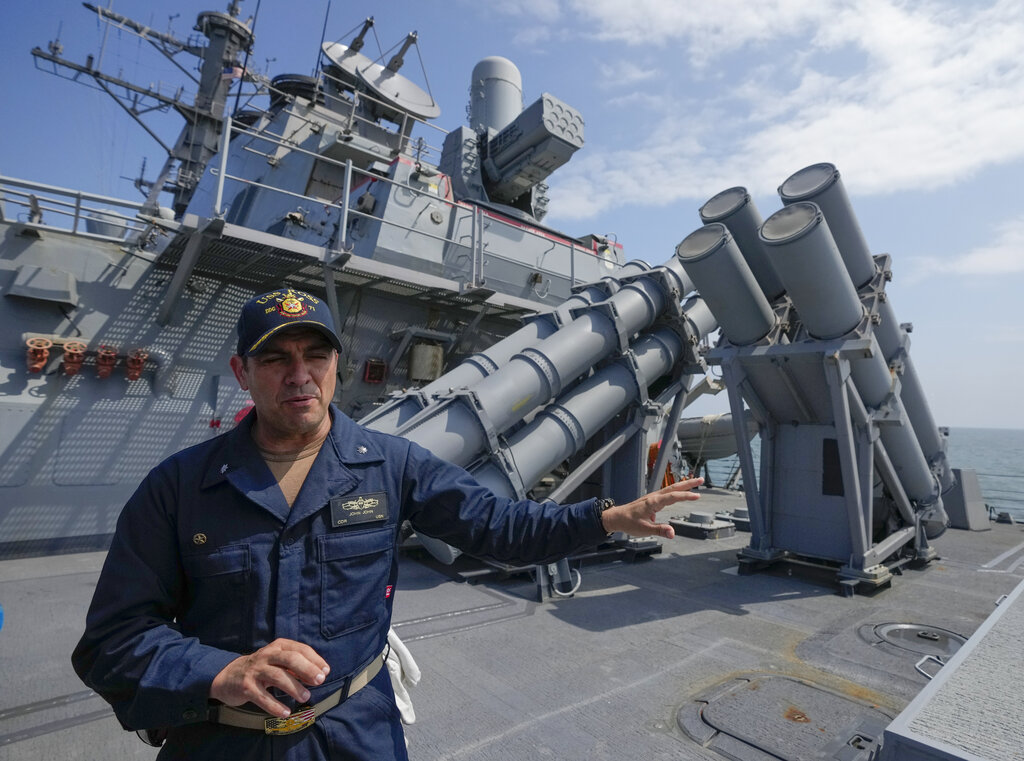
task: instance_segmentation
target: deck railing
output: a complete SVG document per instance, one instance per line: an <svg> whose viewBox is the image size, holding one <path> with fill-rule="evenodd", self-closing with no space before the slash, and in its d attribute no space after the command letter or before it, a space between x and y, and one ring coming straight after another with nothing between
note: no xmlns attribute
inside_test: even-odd
<svg viewBox="0 0 1024 761"><path fill-rule="evenodd" d="M74 235L113 242L128 241L144 232L149 225L135 216L144 207L142 203L4 176L0 176L0 221L18 223L28 228L68 232Z"/></svg>
<svg viewBox="0 0 1024 761"><path fill-rule="evenodd" d="M348 251L350 242L346 239L351 219L363 219L408 232L411 236L434 240L465 251L470 258L469 277L466 287L478 287L485 283L488 260L494 258L522 264L520 244L501 250L501 231L509 232L509 239L528 237L537 240L546 251L539 260L528 265L542 277L566 278L573 286L586 279L577 273L596 271L596 266L585 266L583 262L595 262L607 268L609 274L622 264L614 248L602 254L581 245L575 241L502 216L477 205L452 200L447 176L437 173L439 192L433 192L356 167L351 160L341 161L304 148L296 143L266 132L242 126L227 117L224 134L265 142L274 148L303 154L344 170L344 183L340 197L332 200L314 197L272 186L230 173L227 167L228 152L222 139L219 165L209 170L219 179L213 205L209 212L211 217L223 217L227 212L225 200L227 183L253 187L294 198L300 203L337 210L340 215L337 238L328 243L328 260L334 259ZM457 238L431 232L361 210L351 203L353 190L370 181L395 186L415 196L429 197L430 201L445 207L450 215L459 209L470 212L473 219L469 233L459 233ZM545 259L559 259L555 252L560 249L564 252L565 269L556 269L545 266ZM243 149L259 153L259 149L250 144ZM542 299L546 294L541 289L536 295Z"/></svg>

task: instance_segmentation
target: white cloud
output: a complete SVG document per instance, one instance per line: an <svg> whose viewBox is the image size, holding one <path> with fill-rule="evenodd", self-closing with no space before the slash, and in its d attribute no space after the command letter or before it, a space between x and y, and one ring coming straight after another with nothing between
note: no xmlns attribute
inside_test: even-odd
<svg viewBox="0 0 1024 761"><path fill-rule="evenodd" d="M652 79L659 75L658 69L649 67L642 67L630 61L622 61L614 64L602 63L600 69L602 77L600 85L604 88L614 88L619 89L625 86Z"/></svg>
<svg viewBox="0 0 1024 761"><path fill-rule="evenodd" d="M798 33L809 25L821 23L833 14L833 8L844 3L797 0L721 0L711 3L688 0L669 2L662 0L634 0L626 6L619 0L567 0L576 15L592 22L596 27L593 35L600 40L612 41L641 46L662 46L682 40L686 41L692 62L699 65L721 55L753 43L767 41L780 35Z"/></svg>
<svg viewBox="0 0 1024 761"><path fill-rule="evenodd" d="M552 24L558 21L562 15L561 3L557 0L504 0L504 2L488 4L487 11L510 16L535 20L540 24Z"/></svg>
<svg viewBox="0 0 1024 761"><path fill-rule="evenodd" d="M1024 272L1024 215L1005 223L998 229L994 241L990 244L975 248L963 255L955 257L941 264L939 268L944 272L968 275L986 275L1019 273Z"/></svg>
<svg viewBox="0 0 1024 761"><path fill-rule="evenodd" d="M551 26L537 26L517 31L512 40L514 47L538 48L549 42L553 36Z"/></svg>
<svg viewBox="0 0 1024 761"><path fill-rule="evenodd" d="M661 109L662 101L657 95L633 90L620 95L616 95L608 98L606 102L609 107L643 109L648 112L656 113Z"/></svg>
<svg viewBox="0 0 1024 761"><path fill-rule="evenodd" d="M987 6L918 1L868 0L861 2L722 2L701 5L640 0L624 15L620 2L570 0L576 12L595 25L594 36L631 44L660 45L661 73L645 78L665 101L655 124L644 124L634 145L622 150L605 150L593 145L553 178L554 212L561 218L584 219L618 204L668 205L683 198L701 200L729 185L743 184L755 194L772 191L795 170L815 162L830 161L839 167L851 192L881 194L948 186L991 166L1024 159L1024 60L1024 3L1006 0ZM687 74L710 85L702 98L667 92ZM692 67L715 62L713 74Z"/></svg>
<svg viewBox="0 0 1024 761"><path fill-rule="evenodd" d="M954 275L960 277L1024 274L1024 215L1006 221L995 229L991 241L975 247L966 252L945 256L940 259L928 256L912 256L904 259L908 284L915 284L930 278Z"/></svg>

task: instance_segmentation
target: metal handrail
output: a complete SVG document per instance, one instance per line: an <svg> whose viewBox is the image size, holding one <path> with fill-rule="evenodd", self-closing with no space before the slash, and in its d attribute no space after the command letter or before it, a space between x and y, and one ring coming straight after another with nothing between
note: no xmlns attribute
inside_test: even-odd
<svg viewBox="0 0 1024 761"><path fill-rule="evenodd" d="M356 111L362 100L388 108L392 107L385 102L366 93L352 92L350 97L342 97L327 92L321 89L320 94L324 97L326 109L329 114L339 116L347 121L346 129L350 129L353 124L358 122L379 128L395 137L410 141L412 128L406 129L410 121L429 128L446 137L449 131L430 122L408 114L404 116L402 123L396 128L390 128L385 125L357 115ZM288 110L292 117L298 119L310 126L320 127L321 123L288 106ZM264 84L265 89L258 90L250 95L245 104L246 109L253 97L271 92L287 95L285 91L276 88L269 84ZM427 155L438 156L442 153L440 148L429 143L423 142ZM334 103L343 105L348 113L347 116L341 108L326 106L328 100ZM244 133L256 137L263 137L262 133L246 132ZM334 82L341 82L325 73L324 78ZM293 147L289 141L280 141L279 145ZM253 109L265 115L270 113L265 109Z"/></svg>
<svg viewBox="0 0 1024 761"><path fill-rule="evenodd" d="M79 197L83 200L111 204L133 209L140 210L144 207L144 203L84 192L56 186L0 175L0 185L7 185L50 193Z"/></svg>
<svg viewBox="0 0 1024 761"><path fill-rule="evenodd" d="M236 127L228 117L225 121L225 137L229 132L252 138L315 158L320 161L345 169L347 192L335 201L309 196L227 173L225 169L226 139L222 144L222 157L221 168L210 168L210 172L219 179L213 216L222 216L223 182L229 180L295 198L308 203L339 210L345 223L345 231L350 217L370 219L408 232L467 250L471 259L471 278L473 287L485 280L484 269L485 255L517 262L517 257L492 250L485 251L483 233L485 223L514 228L518 234L550 239L549 235L526 225L521 225L508 221L478 205L458 202L369 171L355 167L350 160L341 161L304 148L266 132ZM432 201L451 207L472 208L471 228L468 241L464 235L457 239L433 233L360 211L352 207L349 197L355 174L363 178L396 186L417 195L429 196ZM565 246L565 255L569 257L569 279L576 285L577 256L604 261L600 255L579 245L571 238L557 241ZM561 277L566 275L546 268L540 262L533 267L539 273ZM257 150L247 145L242 149L259 154ZM345 245L344 237L338 243Z"/></svg>
<svg viewBox="0 0 1024 761"><path fill-rule="evenodd" d="M35 199L35 203L23 201L17 198L5 198L8 202L34 211L48 212L66 217L71 217L73 221L71 232L78 233L78 222L83 218L83 208L79 203L74 204L54 199L45 199L53 206L40 203L40 199L33 194L15 192L15 195L22 196L31 199ZM126 217L110 209L86 208L84 212L93 212L104 215L103 219L96 217L91 218L125 230L138 230L143 229L144 225L136 226L128 223L134 222L133 218ZM33 225L58 229L64 229L45 223L28 221ZM75 209L70 213L67 208Z"/></svg>
<svg viewBox="0 0 1024 761"><path fill-rule="evenodd" d="M120 238L79 231L83 219L90 219L117 227L125 232L141 232L147 225L114 209L86 206L84 201L119 207L137 212L145 208L142 203L4 176L0 176L0 200L29 210L40 215L39 220L27 220L24 224L43 229L61 230L76 235L116 240ZM44 212L70 219L70 229L41 220ZM73 200L66 200L54 196L65 196Z"/></svg>

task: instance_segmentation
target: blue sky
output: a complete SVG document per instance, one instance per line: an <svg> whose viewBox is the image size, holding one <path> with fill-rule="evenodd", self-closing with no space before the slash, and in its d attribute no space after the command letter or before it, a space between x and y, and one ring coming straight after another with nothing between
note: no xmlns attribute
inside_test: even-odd
<svg viewBox="0 0 1024 761"><path fill-rule="evenodd" d="M700 222L696 210L712 195L731 186L746 185L765 219L780 206L775 190L793 171L824 160L838 166L872 252L892 254L894 278L888 290L899 320L914 323L911 353L939 425L1024 428L1024 407L1016 390L1024 373L1024 206L1020 180L1024 165L1024 3L953 0L781 0L694 2L687 0L506 0L500 3L406 0L357 5L332 0L325 38L346 39L366 15L376 16L376 34L385 52L412 30L419 32L419 55L409 54L403 74L431 91L443 110L436 124L450 130L464 123L471 67L482 57L502 54L522 70L526 104L548 91L583 112L586 146L551 178L549 224L573 235L614 233L630 257L661 264ZM105 28L76 0L7 3L0 39L2 130L0 174L134 199L131 181L146 155L151 178L163 162L158 146L104 94L35 70L29 50L60 36L66 58L80 62L100 48ZM252 66L267 73L313 73L328 0L261 0ZM125 33L109 32L101 68L136 81L177 83L181 78L150 46ZM227 1L156 3L149 0L114 0L114 10L185 39L199 10L224 11ZM724 394L691 407L691 415L727 409ZM168 141L176 137L179 121L154 121ZM256 12L257 0L244 0L243 18ZM373 39L364 53L377 54Z"/></svg>

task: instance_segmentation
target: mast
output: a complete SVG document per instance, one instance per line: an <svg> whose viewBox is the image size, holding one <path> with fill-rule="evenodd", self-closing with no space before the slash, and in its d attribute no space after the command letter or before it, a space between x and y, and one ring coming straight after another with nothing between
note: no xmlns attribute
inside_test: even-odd
<svg viewBox="0 0 1024 761"><path fill-rule="evenodd" d="M69 71L68 78L77 79L81 73L89 76L150 134L168 154L158 179L150 185L146 206L156 208L159 194L166 191L173 195L173 208L177 217L183 213L207 164L218 149L227 98L235 79L252 77L244 72L240 56L251 49L254 37L249 22L239 21L239 0L232 0L226 13L207 11L199 14L194 29L206 38L206 45L183 42L169 34L161 33L116 12L87 3L82 3L107 23L135 34L149 42L197 84L197 94L192 104L182 100L182 90L170 96L107 74L95 67L93 57L88 55L85 64L78 64L60 57L60 46L51 44L49 52L35 47L31 55ZM172 148L163 142L141 118L150 111L172 107L186 122ZM173 57L185 52L200 59L198 79Z"/></svg>

